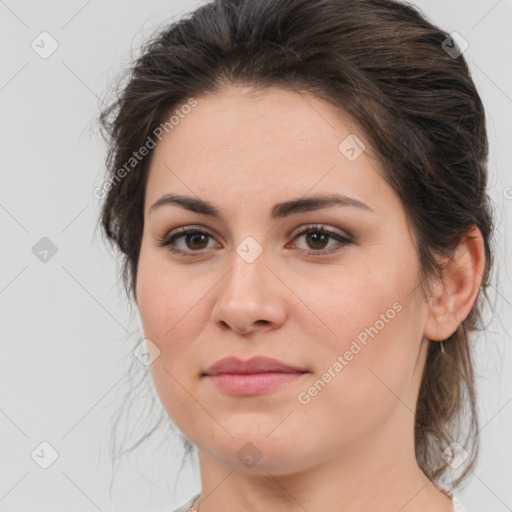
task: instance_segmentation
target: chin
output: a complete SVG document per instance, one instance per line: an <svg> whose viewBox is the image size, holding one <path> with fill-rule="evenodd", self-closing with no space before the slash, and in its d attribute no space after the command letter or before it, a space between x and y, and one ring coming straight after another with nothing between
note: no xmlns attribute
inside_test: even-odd
<svg viewBox="0 0 512 512"><path fill-rule="evenodd" d="M314 465L314 461L310 461L308 455L305 451L306 446L309 453L314 453L314 447L307 443L295 443L290 441L298 437L286 432L286 439L278 438L273 439L274 433L269 436L269 431L251 434L246 431L242 434L236 436L232 431L233 437L223 436L222 440L216 436L214 443L210 438L205 446L205 451L223 465L231 470L253 474L282 476L295 473Z"/></svg>

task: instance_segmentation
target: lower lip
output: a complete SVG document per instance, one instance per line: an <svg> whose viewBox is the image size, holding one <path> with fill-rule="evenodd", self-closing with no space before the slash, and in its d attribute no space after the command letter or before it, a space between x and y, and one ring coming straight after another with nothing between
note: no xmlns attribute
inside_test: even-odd
<svg viewBox="0 0 512 512"><path fill-rule="evenodd" d="M297 380L305 374L303 373L266 372L265 373L243 374L234 374L224 373L208 376L217 387L222 391L230 394L243 395L252 395L270 391Z"/></svg>

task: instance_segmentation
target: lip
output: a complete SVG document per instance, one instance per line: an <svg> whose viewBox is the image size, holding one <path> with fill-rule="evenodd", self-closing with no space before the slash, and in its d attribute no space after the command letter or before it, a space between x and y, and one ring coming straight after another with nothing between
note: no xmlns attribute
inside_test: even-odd
<svg viewBox="0 0 512 512"><path fill-rule="evenodd" d="M245 361L234 357L230 357L219 360L207 369L203 374L217 386L223 392L236 395L254 395L274 390L298 379L308 372L302 368L284 363L276 359L261 356L257 356Z"/></svg>
<svg viewBox="0 0 512 512"><path fill-rule="evenodd" d="M293 373L304 373L307 371L302 368L290 365L276 359L260 356L256 356L244 361L235 357L229 357L221 359L206 369L205 374L210 376L221 373L238 374L249 374L270 372Z"/></svg>

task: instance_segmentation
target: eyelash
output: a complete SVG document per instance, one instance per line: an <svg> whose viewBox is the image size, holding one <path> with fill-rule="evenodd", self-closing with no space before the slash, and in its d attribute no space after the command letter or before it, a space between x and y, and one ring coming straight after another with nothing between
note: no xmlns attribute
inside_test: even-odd
<svg viewBox="0 0 512 512"><path fill-rule="evenodd" d="M353 243L351 240L333 231L328 230L321 226L316 225L302 228L294 236L293 240L305 234L312 233L319 233L327 235L330 238L337 240L341 246L333 250L333 248L320 250L307 250L301 249L299 250L307 252L309 256L320 257L329 255L341 251L348 245ZM206 249L198 251L184 251L171 246L176 240L183 237L188 234L203 234L209 236L213 236L209 233L199 228L183 227L185 228L178 228L171 236L167 236L159 240L159 247L166 247L170 252L190 257L196 256L202 252L206 251Z"/></svg>

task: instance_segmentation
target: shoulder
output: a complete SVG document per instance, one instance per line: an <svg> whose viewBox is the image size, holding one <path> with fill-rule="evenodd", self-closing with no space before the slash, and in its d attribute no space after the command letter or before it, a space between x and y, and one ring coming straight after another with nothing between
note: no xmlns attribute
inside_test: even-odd
<svg viewBox="0 0 512 512"><path fill-rule="evenodd" d="M195 495L185 503L185 504L178 508L171 512L188 512L188 511L195 501L199 496L199 493Z"/></svg>
<svg viewBox="0 0 512 512"><path fill-rule="evenodd" d="M441 492L445 494L451 499L453 506L453 512L468 512L468 511L464 505L458 497L454 494L452 490L449 490L438 484L434 482L435 487Z"/></svg>

